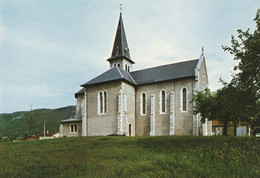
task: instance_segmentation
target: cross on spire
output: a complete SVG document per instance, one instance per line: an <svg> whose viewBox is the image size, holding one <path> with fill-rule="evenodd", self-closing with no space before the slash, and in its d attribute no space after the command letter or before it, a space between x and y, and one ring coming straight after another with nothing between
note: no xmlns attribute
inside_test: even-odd
<svg viewBox="0 0 260 178"><path fill-rule="evenodd" d="M204 56L204 47L202 45L201 51L202 49L202 53Z"/></svg>
<svg viewBox="0 0 260 178"><path fill-rule="evenodd" d="M122 13L122 4L120 4L120 16Z"/></svg>

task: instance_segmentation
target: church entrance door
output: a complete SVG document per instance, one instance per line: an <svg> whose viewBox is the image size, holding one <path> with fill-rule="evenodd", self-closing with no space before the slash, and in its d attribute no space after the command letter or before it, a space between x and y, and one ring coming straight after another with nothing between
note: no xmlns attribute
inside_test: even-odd
<svg viewBox="0 0 260 178"><path fill-rule="evenodd" d="M131 124L129 124L129 136L131 136Z"/></svg>

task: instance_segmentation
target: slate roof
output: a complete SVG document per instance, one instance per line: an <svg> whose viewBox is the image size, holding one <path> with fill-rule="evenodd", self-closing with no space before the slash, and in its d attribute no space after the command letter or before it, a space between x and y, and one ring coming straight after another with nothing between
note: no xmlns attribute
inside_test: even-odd
<svg viewBox="0 0 260 178"><path fill-rule="evenodd" d="M79 91L75 93L75 97L79 96L80 95L84 95L84 88Z"/></svg>
<svg viewBox="0 0 260 178"><path fill-rule="evenodd" d="M192 60L183 62L170 64L151 68L146 69L137 71L130 72L130 74L137 84L138 85L166 81L178 79L183 78L194 77L195 73L194 69L195 69L198 62L198 59L194 60Z"/></svg>
<svg viewBox="0 0 260 178"><path fill-rule="evenodd" d="M106 61L111 61L116 59L124 57L126 59L133 64L135 62L131 60L130 54L128 46L125 32L123 23L122 14L121 12L120 15L119 19L116 33L113 47L111 57Z"/></svg>
<svg viewBox="0 0 260 178"><path fill-rule="evenodd" d="M76 118L65 119L67 120L62 120L59 122L64 123L78 122L82 122L82 118L80 117L74 117Z"/></svg>
<svg viewBox="0 0 260 178"><path fill-rule="evenodd" d="M112 81L123 80L124 80L134 85L136 84L134 80L132 78L129 73L116 66L115 66L102 74L89 81L82 85L81 85L82 87L97 84L104 83Z"/></svg>
<svg viewBox="0 0 260 178"><path fill-rule="evenodd" d="M82 86L82 87L109 82L113 81L122 80L126 81L133 85L139 85L160 82L174 80L183 78L194 77L195 73L194 69L195 69L199 59L194 59L196 60L193 60L182 62L165 65L146 69L135 71L129 73L122 69L117 67L117 66L112 68L91 80L80 86ZM84 93L83 89L74 95L76 96L76 94Z"/></svg>

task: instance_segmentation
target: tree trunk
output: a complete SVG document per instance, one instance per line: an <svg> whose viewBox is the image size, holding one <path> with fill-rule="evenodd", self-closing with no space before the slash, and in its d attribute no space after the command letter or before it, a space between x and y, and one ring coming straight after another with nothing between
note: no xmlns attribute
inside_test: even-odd
<svg viewBox="0 0 260 178"><path fill-rule="evenodd" d="M237 124L238 123L234 122L234 136L237 136L237 132L236 127L237 129Z"/></svg>
<svg viewBox="0 0 260 178"><path fill-rule="evenodd" d="M226 120L223 124L224 124L223 135L225 136L229 135L227 133L227 129L228 123Z"/></svg>

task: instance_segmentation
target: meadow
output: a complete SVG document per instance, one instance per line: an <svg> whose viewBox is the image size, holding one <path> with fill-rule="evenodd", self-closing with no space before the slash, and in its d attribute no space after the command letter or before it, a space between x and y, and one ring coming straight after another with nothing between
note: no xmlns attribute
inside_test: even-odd
<svg viewBox="0 0 260 178"><path fill-rule="evenodd" d="M63 138L52 140L47 140L0 143L0 177L231 177L260 177L260 138L250 137L190 137L186 136L166 137L136 137L108 136L106 137L91 137Z"/></svg>

